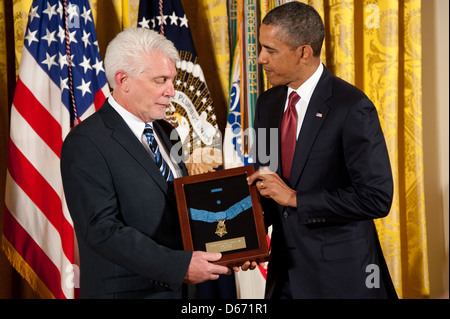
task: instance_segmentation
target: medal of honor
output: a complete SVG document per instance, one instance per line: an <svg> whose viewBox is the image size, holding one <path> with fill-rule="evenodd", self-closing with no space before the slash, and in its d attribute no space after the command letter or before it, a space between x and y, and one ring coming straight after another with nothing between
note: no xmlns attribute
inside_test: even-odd
<svg viewBox="0 0 450 319"><path fill-rule="evenodd" d="M218 220L218 222L215 234L216 234L220 237L222 237L226 234L227 234L225 222L225 220Z"/></svg>
<svg viewBox="0 0 450 319"><path fill-rule="evenodd" d="M192 208L189 208L189 214L191 219L197 221L201 221L211 223L217 222L215 234L221 237L225 236L228 233L226 229L225 221L232 219L244 211L252 207L250 195L246 197L226 210L218 212L212 212L204 210L200 210Z"/></svg>

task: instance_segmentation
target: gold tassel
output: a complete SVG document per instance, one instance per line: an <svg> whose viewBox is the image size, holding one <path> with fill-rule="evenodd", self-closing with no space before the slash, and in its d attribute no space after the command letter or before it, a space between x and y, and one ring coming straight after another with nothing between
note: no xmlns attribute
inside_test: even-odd
<svg viewBox="0 0 450 319"><path fill-rule="evenodd" d="M34 291L43 299L56 299L47 287L41 280L34 271L21 256L14 248L2 234L2 248L6 256L12 265L16 270L29 284Z"/></svg>

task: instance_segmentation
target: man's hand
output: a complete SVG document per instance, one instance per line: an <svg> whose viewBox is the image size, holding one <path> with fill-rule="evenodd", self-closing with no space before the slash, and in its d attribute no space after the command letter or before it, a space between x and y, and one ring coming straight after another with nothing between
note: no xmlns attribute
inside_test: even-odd
<svg viewBox="0 0 450 319"><path fill-rule="evenodd" d="M210 280L217 280L221 274L231 274L231 270L224 266L215 265L210 262L212 262L220 260L222 256L220 253L211 253L200 251L194 251L185 277L184 282L188 284L196 284L204 282Z"/></svg>
<svg viewBox="0 0 450 319"><path fill-rule="evenodd" d="M244 271L250 270L254 270L256 268L257 264L257 262L255 261L246 261L246 262L239 267L239 266L232 267L235 272L237 272L241 269ZM262 267L264 267L266 262L262 262L258 264Z"/></svg>
<svg viewBox="0 0 450 319"><path fill-rule="evenodd" d="M250 185L256 182L257 189L261 195L267 198L271 198L276 201L279 205L286 206L297 207L297 197L296 199L297 192L286 185L286 183L281 179L279 175L271 171L266 168L262 168L247 178L248 184Z"/></svg>

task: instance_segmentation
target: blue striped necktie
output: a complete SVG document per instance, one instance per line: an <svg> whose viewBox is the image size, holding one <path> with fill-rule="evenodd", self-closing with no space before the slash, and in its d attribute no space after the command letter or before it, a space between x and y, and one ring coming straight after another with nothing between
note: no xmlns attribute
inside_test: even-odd
<svg viewBox="0 0 450 319"><path fill-rule="evenodd" d="M146 124L145 127L144 131L144 135L146 136L150 149L152 152L155 158L155 162L166 181L173 181L173 174L170 169L168 165L164 160L163 158L155 137L154 134L153 130L150 124Z"/></svg>

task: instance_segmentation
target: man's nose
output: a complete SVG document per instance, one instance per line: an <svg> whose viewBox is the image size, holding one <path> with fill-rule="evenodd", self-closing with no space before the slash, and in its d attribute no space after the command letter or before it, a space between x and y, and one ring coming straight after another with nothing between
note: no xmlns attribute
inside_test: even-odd
<svg viewBox="0 0 450 319"><path fill-rule="evenodd" d="M267 60L266 56L262 50L258 56L258 63L261 64L267 64Z"/></svg>
<svg viewBox="0 0 450 319"><path fill-rule="evenodd" d="M164 95L168 97L173 97L175 96L175 92L174 85L172 81L167 81L167 87L165 91L164 90Z"/></svg>

